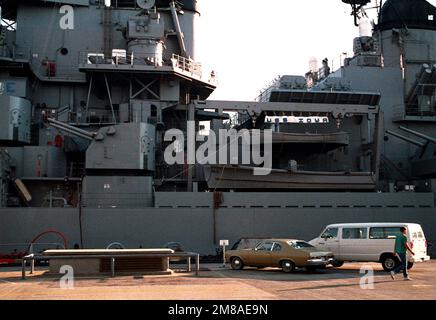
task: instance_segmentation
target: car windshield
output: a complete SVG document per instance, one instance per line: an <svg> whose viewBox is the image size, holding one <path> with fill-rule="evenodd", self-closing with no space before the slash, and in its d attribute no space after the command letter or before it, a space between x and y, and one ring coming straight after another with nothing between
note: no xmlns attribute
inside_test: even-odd
<svg viewBox="0 0 436 320"><path fill-rule="evenodd" d="M313 247L313 246L306 242L302 241L289 241L288 244L295 249L314 248Z"/></svg>

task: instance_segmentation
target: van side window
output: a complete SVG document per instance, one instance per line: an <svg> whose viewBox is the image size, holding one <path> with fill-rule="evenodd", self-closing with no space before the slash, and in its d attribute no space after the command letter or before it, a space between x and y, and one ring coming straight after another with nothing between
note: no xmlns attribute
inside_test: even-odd
<svg viewBox="0 0 436 320"><path fill-rule="evenodd" d="M329 238L337 238L338 236L338 228L329 228L325 230L321 236L322 239Z"/></svg>
<svg viewBox="0 0 436 320"><path fill-rule="evenodd" d="M422 232L418 232L418 238L420 238L420 239L424 238L423 233Z"/></svg>
<svg viewBox="0 0 436 320"><path fill-rule="evenodd" d="M345 239L366 239L367 237L367 228L344 228L342 232L342 238Z"/></svg>
<svg viewBox="0 0 436 320"><path fill-rule="evenodd" d="M370 232L369 235L370 239L391 239L395 238L400 235L401 235L401 232L399 227L373 227L375 228L370 228Z"/></svg>

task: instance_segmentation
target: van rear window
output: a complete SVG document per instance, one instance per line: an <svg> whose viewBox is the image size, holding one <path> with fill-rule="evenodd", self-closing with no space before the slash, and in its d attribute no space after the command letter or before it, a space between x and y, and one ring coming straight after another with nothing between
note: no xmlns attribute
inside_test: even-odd
<svg viewBox="0 0 436 320"><path fill-rule="evenodd" d="M395 238L400 235L401 235L400 227L373 227L375 228L370 228L369 238L372 239L391 239Z"/></svg>

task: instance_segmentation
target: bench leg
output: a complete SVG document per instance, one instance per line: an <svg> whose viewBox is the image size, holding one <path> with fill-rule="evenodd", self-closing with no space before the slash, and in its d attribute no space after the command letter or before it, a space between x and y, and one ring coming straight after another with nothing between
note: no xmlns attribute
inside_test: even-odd
<svg viewBox="0 0 436 320"><path fill-rule="evenodd" d="M21 279L24 280L26 279L26 260L24 259L22 259L22 275Z"/></svg>
<svg viewBox="0 0 436 320"><path fill-rule="evenodd" d="M36 260L32 259L31 260L30 264L31 262L31 267L30 274L32 274L33 276L35 269L35 261Z"/></svg>
<svg viewBox="0 0 436 320"><path fill-rule="evenodd" d="M111 258L111 277L115 277L115 258Z"/></svg>
<svg viewBox="0 0 436 320"><path fill-rule="evenodd" d="M200 266L200 259L199 261L200 256L198 254L196 257L196 276L200 275L199 274Z"/></svg>

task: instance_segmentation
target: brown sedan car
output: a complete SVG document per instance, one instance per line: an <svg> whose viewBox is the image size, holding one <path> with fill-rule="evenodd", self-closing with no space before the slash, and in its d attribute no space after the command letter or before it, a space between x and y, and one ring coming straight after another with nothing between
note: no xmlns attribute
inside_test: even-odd
<svg viewBox="0 0 436 320"><path fill-rule="evenodd" d="M277 267L282 268L284 272L290 272L294 271L296 267L304 267L312 270L325 267L332 262L333 258L332 252L321 251L304 241L288 239L268 239L260 241L255 248L251 249L233 250L226 252L226 261L229 262L234 270L242 270L245 266L262 268L269 267Z"/></svg>

